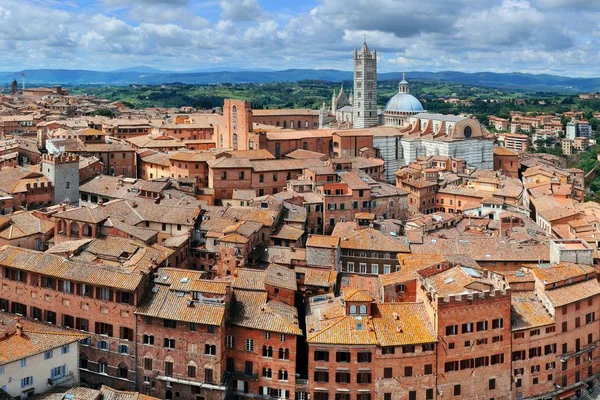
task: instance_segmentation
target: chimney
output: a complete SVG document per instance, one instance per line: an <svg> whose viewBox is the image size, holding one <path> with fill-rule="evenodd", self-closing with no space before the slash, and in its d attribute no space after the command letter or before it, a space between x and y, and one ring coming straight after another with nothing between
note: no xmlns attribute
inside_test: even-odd
<svg viewBox="0 0 600 400"><path fill-rule="evenodd" d="M15 326L16 328L16 334L20 337L24 336L23 335L23 326L20 322L20 318L17 318L15 319L17 322Z"/></svg>

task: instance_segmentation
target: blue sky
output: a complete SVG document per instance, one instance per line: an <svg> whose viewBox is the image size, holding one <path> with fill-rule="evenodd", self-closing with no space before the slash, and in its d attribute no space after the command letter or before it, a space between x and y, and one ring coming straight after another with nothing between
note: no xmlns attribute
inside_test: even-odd
<svg viewBox="0 0 600 400"><path fill-rule="evenodd" d="M28 68L56 68L110 70L141 65L167 70L191 70L221 67L285 69L290 68L329 68L351 70L352 49L361 44L364 34L370 46L376 46L379 53L379 68L382 72L419 70L432 71L446 70L549 73L573 76L600 76L600 0L312 0L304 1L280 0L1 0L0 5L0 70L17 70Z"/></svg>

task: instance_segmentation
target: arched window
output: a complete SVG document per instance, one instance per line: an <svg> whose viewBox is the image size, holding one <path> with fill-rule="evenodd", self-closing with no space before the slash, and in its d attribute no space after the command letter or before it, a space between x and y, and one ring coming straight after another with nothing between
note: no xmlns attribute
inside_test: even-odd
<svg viewBox="0 0 600 400"><path fill-rule="evenodd" d="M363 315L367 314L367 306L365 305L360 305L359 310L359 314Z"/></svg>
<svg viewBox="0 0 600 400"><path fill-rule="evenodd" d="M283 121L283 128L287 128L287 121Z"/></svg>
<svg viewBox="0 0 600 400"><path fill-rule="evenodd" d="M352 315L357 313L357 309L356 305L351 305L349 309L350 309L350 314Z"/></svg>
<svg viewBox="0 0 600 400"><path fill-rule="evenodd" d="M290 128L293 129L294 129L294 121L292 121L294 120L290 121Z"/></svg>
<svg viewBox="0 0 600 400"><path fill-rule="evenodd" d="M108 363L105 359L101 358L98 362L98 372L101 374L108 374Z"/></svg>
<svg viewBox="0 0 600 400"><path fill-rule="evenodd" d="M262 371L262 376L266 378L272 378L272 372L271 368L266 368L265 366Z"/></svg>
<svg viewBox="0 0 600 400"><path fill-rule="evenodd" d="M262 353L263 357L267 357L272 358L273 356L273 350L272 346L268 346L267 348L266 344L264 347L263 345L263 349Z"/></svg>
<svg viewBox="0 0 600 400"><path fill-rule="evenodd" d="M206 355L210 355L215 356L216 354L216 345L213 345L205 344L205 350L204 354Z"/></svg>
<svg viewBox="0 0 600 400"><path fill-rule="evenodd" d="M301 121L299 121L301 120L297 121L297 129L301 129Z"/></svg>
<svg viewBox="0 0 600 400"><path fill-rule="evenodd" d="M305 128L307 128L308 130L309 126L309 122L307 121L305 121Z"/></svg>
<svg viewBox="0 0 600 400"><path fill-rule="evenodd" d="M121 354L129 354L129 347L126 345L119 345L118 348L118 352Z"/></svg>
<svg viewBox="0 0 600 400"><path fill-rule="evenodd" d="M285 370L279 370L278 375L278 380L285 381L289 380L288 379L288 372Z"/></svg>
<svg viewBox="0 0 600 400"><path fill-rule="evenodd" d="M238 106L234 105L232 107L232 127L234 131L237 130L237 107Z"/></svg>
<svg viewBox="0 0 600 400"><path fill-rule="evenodd" d="M280 348L279 351L279 359L283 359L285 360L289 359L289 349Z"/></svg>
<svg viewBox="0 0 600 400"><path fill-rule="evenodd" d="M127 364L126 364L123 362L121 362L118 366L118 375L120 378L124 378L127 379L128 377L128 372L129 372Z"/></svg>
<svg viewBox="0 0 600 400"><path fill-rule="evenodd" d="M233 133L232 138L232 144L233 150L237 150L238 148L238 137L237 133Z"/></svg>
<svg viewBox="0 0 600 400"><path fill-rule="evenodd" d="M222 148L224 144L223 136L221 133L219 140L219 147Z"/></svg>
<svg viewBox="0 0 600 400"><path fill-rule="evenodd" d="M471 137L472 133L472 129L471 127L467 125L464 129L464 137L467 138Z"/></svg>

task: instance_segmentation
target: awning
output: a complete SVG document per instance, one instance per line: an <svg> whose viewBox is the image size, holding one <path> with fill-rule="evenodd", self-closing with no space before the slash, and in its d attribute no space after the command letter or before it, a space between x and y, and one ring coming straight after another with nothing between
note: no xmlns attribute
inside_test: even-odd
<svg viewBox="0 0 600 400"><path fill-rule="evenodd" d="M575 389L570 389L558 395L558 397L560 400L568 398L574 396L575 392Z"/></svg>

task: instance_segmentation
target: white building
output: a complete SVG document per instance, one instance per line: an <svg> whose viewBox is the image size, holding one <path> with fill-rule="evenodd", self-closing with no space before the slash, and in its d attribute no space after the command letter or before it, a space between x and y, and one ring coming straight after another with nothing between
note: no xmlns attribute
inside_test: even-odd
<svg viewBox="0 0 600 400"><path fill-rule="evenodd" d="M53 387L65 385L71 386L79 384L78 353L78 342L88 337L85 335L30 320L21 319L13 314L0 313L0 388L12 397L24 399L34 394L42 393Z"/></svg>

